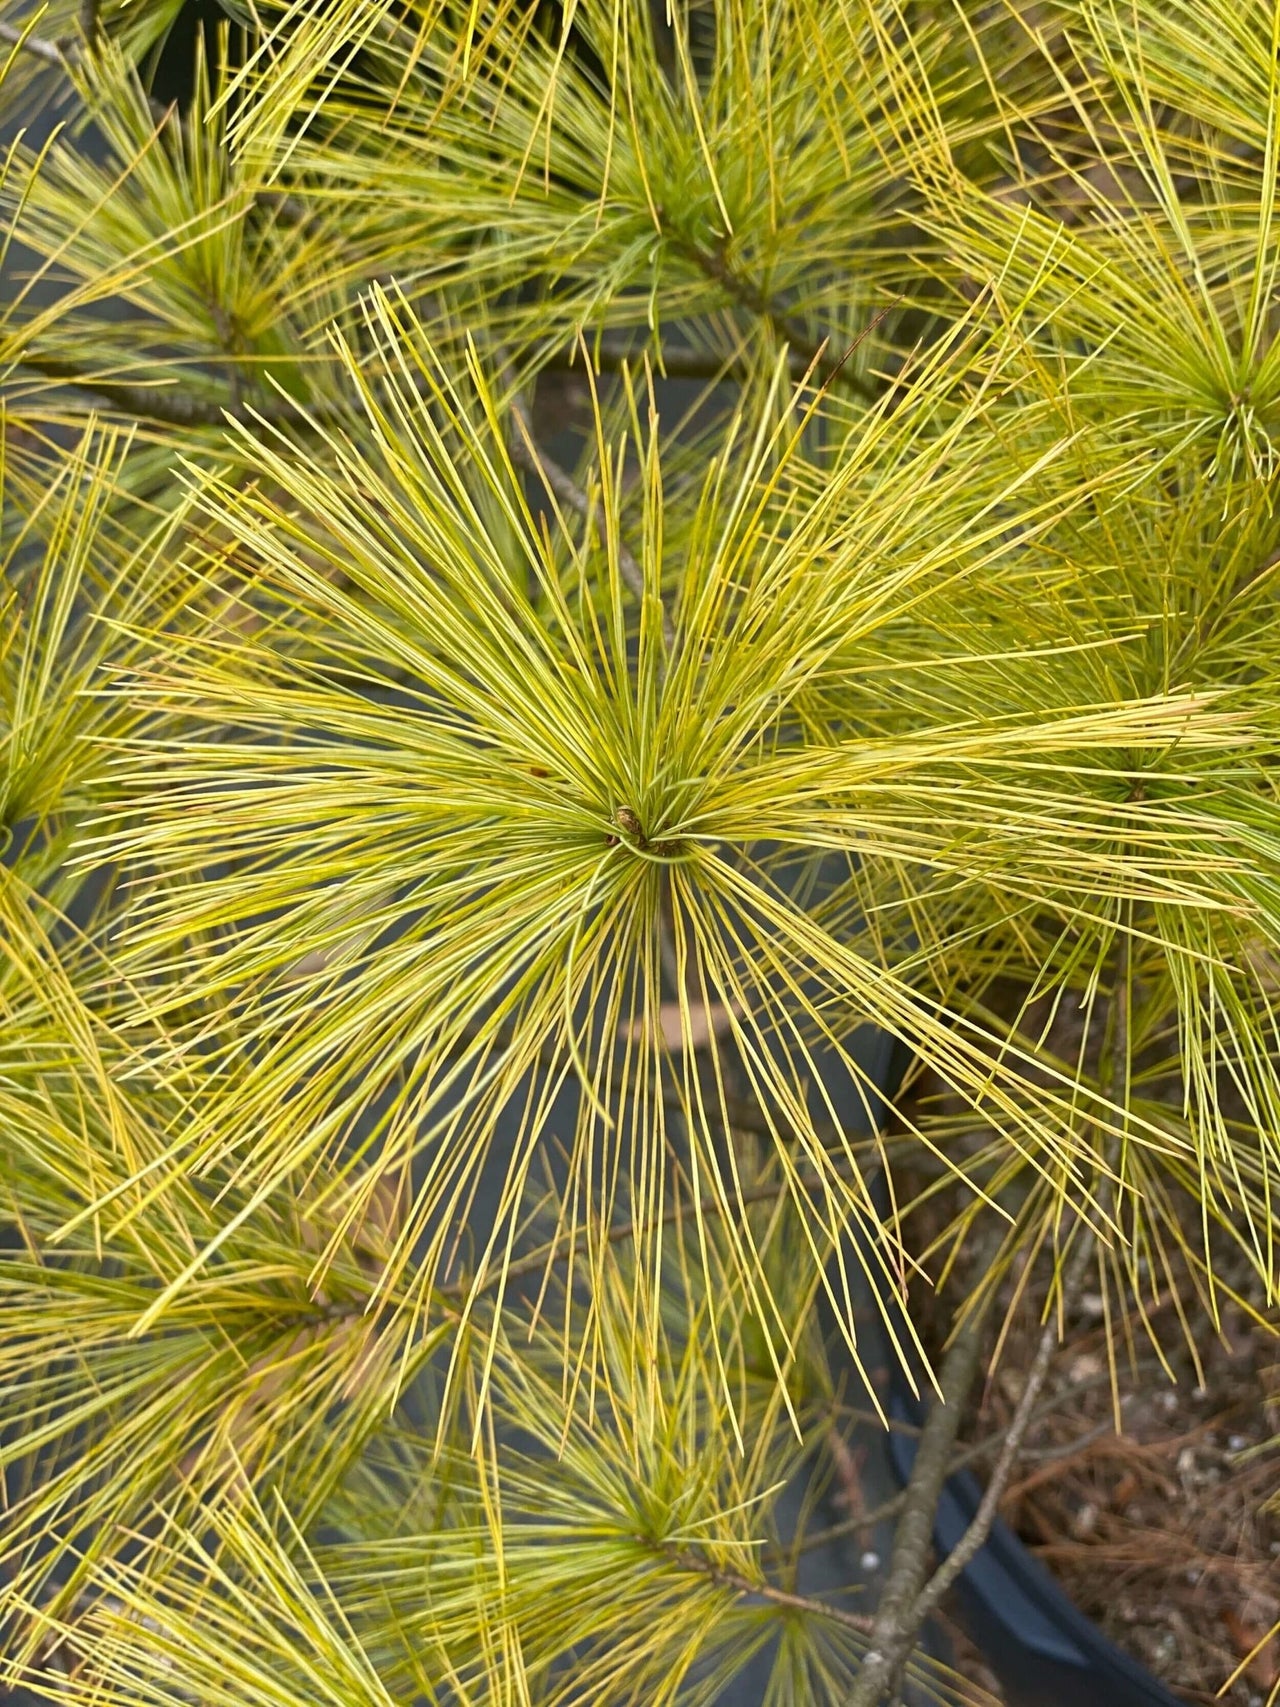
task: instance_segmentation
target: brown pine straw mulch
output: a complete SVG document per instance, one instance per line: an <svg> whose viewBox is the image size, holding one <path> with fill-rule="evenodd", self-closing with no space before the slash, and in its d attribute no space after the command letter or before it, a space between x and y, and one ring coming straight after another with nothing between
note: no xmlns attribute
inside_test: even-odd
<svg viewBox="0 0 1280 1707"><path fill-rule="evenodd" d="M1170 1333L1166 1350L1176 1384L1150 1358L1135 1381L1119 1366L1121 1432L1117 1432L1104 1324L1086 1325L1102 1301L1085 1297L1080 1325L1059 1349L1046 1391L1062 1394L1062 1402L1032 1431L1001 1512L1088 1617L1190 1703L1259 1707L1280 1683L1280 1636L1268 1635L1280 1619L1280 1511L1264 1510L1280 1491L1280 1342L1233 1306L1223 1309L1223 1340L1206 1337L1199 1346L1203 1385L1188 1350ZM973 1439L1009 1420L1038 1328L1030 1316L1018 1320L973 1424ZM1244 1671L1222 1696L1218 1690L1260 1642Z"/></svg>
<svg viewBox="0 0 1280 1707"><path fill-rule="evenodd" d="M1052 1573L1078 1608L1189 1705L1233 1707L1280 1703L1280 1561L1280 1338L1232 1304L1223 1304L1221 1339L1205 1328L1193 1359L1170 1306L1149 1312L1163 1348L1168 1373L1150 1345L1135 1335L1131 1366L1119 1323L1104 1323L1101 1298L1087 1294L1078 1300L1046 1381L1040 1419L1032 1426L1001 1506L1001 1516ZM1041 1330L1033 1307L1014 1315L997 1366L961 1432L963 1441L978 1442L1009 1423ZM990 1689L991 1675L962 1643L956 1655L961 1674ZM945 1331L945 1314L926 1311L926 1339ZM1119 1429L1107 1345L1109 1333L1114 1347Z"/></svg>

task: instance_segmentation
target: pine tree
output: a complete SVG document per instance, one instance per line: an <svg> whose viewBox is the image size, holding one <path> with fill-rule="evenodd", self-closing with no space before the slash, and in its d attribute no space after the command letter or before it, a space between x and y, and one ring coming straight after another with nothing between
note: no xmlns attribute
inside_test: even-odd
<svg viewBox="0 0 1280 1707"><path fill-rule="evenodd" d="M904 1547L880 1611L803 1596L781 1490L831 1444L837 1364L866 1362L854 1298L876 1298L907 1370L921 1369L920 1301L936 1283L955 1326L931 1420L943 1473L967 1389L999 1353L998 1296L1011 1275L1046 1324L993 1500L1083 1283L1136 1340L1167 1292L1193 1347L1227 1296L1274 1320L1280 1103L1280 628L1278 616L1280 6L1273 0L756 0L236 1L199 50L189 104L162 107L148 85L174 0L53 4L0 17L5 290L0 308L0 953L3 1254L0 1258L0 1679L66 1703L710 1703L756 1653L771 1654L770 1702L879 1703L910 1673L940 1700L977 1697L911 1647L941 1584ZM913 1063L889 1124L861 1042L874 1030ZM47 142L22 129L46 102L62 116ZM552 446L554 400L578 397Z"/></svg>

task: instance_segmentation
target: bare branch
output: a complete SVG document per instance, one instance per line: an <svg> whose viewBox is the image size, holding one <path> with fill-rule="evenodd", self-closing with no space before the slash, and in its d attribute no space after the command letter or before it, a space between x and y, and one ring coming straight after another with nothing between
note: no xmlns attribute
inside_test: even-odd
<svg viewBox="0 0 1280 1707"><path fill-rule="evenodd" d="M974 1310L958 1330L939 1368L940 1400L931 1407L922 1429L896 1529L884 1586L871 1633L871 1645L864 1656L846 1707L877 1707L915 1645L920 1626L915 1612L927 1575L937 1504L951 1468L956 1439L967 1401L981 1366L984 1342L985 1308Z"/></svg>
<svg viewBox="0 0 1280 1707"><path fill-rule="evenodd" d="M1043 1327L1025 1385L973 1519L918 1597L912 1614L917 1628L929 1617L986 1542L1026 1436L1037 1415L1041 1395L1059 1339L1058 1315L1054 1311ZM1076 1293L1094 1249L1095 1235L1086 1225L1078 1233L1078 1243L1063 1279L1061 1295L1064 1303Z"/></svg>
<svg viewBox="0 0 1280 1707"><path fill-rule="evenodd" d="M906 1504L907 1490L903 1489L862 1514L805 1534L799 1543L799 1551L809 1551L896 1517ZM1006 1438L1013 1422L1008 1423L956 1451L949 1465L948 1477L994 1454ZM1087 1380L1073 1383L1069 1392L1056 1390L1035 1407L1032 1422L1038 1422L1058 1411L1067 1399L1111 1380L1110 1370L1104 1370ZM874 1411L841 1406L839 1413L883 1425L883 1419ZM887 1426L893 1432L919 1437L920 1427L896 1418L889 1418ZM1091 1441L1115 1427L1110 1419L1084 1437L1084 1441ZM1055 1449L1051 1452L1036 1456L1037 1463L1059 1458L1066 1449ZM1136 1365L1139 1370L1150 1368L1153 1373L1161 1368L1158 1359ZM1084 1442L1073 1442L1070 1451L1078 1450ZM1024 1460L1030 1456L1024 1448L1021 1455Z"/></svg>
<svg viewBox="0 0 1280 1707"><path fill-rule="evenodd" d="M19 48L59 69L65 70L75 63L77 55L76 45L72 42L51 40L22 30L4 21L0 21L0 41Z"/></svg>
<svg viewBox="0 0 1280 1707"><path fill-rule="evenodd" d="M870 1634L873 1620L869 1617L853 1614L823 1601L782 1590L767 1582L760 1582L723 1567L686 1550L674 1551L663 1547L662 1552L680 1568L703 1575L721 1587L727 1588L736 1594L756 1596L785 1609L798 1611L834 1622L863 1635Z"/></svg>
<svg viewBox="0 0 1280 1707"><path fill-rule="evenodd" d="M116 409L135 418L176 426L220 425L226 413L238 413L219 404L172 389L159 389L140 386L86 372L71 360L25 351L18 358L18 365L29 368L52 380L63 382L72 387L92 392Z"/></svg>
<svg viewBox="0 0 1280 1707"><path fill-rule="evenodd" d="M926 1585L924 1580L935 1507L949 1467L929 1461L916 1483L921 1460L947 1433L941 1421L934 1441L930 1439L930 1425L949 1405L951 1394L948 1365L944 1363L940 1384L948 1405L935 1405L926 1422L898 1528L888 1582L876 1617L876 1629L846 1707L878 1707L885 1696L896 1698L904 1668L926 1619L931 1616L987 1540L1027 1434L1034 1421L1058 1340L1059 1318L1078 1291L1095 1250L1097 1234L1083 1217L1068 1261L1059 1278L1059 1310L1051 1313L1042 1329L1029 1375L972 1521ZM1123 930L1117 946L1111 1008L1110 1071L1111 1100L1118 1107L1128 1106L1131 939ZM950 1420L949 1443L953 1445L964 1395ZM959 1380L973 1376L966 1358L959 1361ZM902 1549L902 1576L896 1580L893 1570ZM1106 1180L1099 1208L1106 1214ZM932 1499L925 1511L924 1494L932 1489ZM928 1531L922 1530L921 1511L928 1521ZM908 1595L906 1585L915 1580L915 1590ZM971 1326L979 1330L981 1321L971 1318Z"/></svg>

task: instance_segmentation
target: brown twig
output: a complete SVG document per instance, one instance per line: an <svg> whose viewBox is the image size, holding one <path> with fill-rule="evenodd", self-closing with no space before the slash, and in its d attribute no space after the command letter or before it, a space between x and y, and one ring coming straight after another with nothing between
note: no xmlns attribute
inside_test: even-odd
<svg viewBox="0 0 1280 1707"><path fill-rule="evenodd" d="M873 382L845 366L848 357L863 339L865 332L841 356L834 353L830 338L815 342L808 330L756 283L737 272L729 262L722 247L712 250L674 234L668 234L675 248L694 263L732 299L769 325L773 332L804 358L806 367L820 384L829 382L839 376L842 383L870 400L878 394ZM884 317L883 312L873 324Z"/></svg>
<svg viewBox="0 0 1280 1707"><path fill-rule="evenodd" d="M116 409L135 418L184 427L221 424L226 413L241 419L246 411L242 403L238 410L173 390L137 386L84 371L78 364L71 360L25 351L17 358L18 365L75 388L92 392Z"/></svg>
<svg viewBox="0 0 1280 1707"><path fill-rule="evenodd" d="M1006 1488L1002 1502L1013 1507L1027 1494L1047 1481L1055 1480L1062 1476L1063 1471L1080 1459L1092 1456L1101 1441L1115 1433L1115 1422L1113 1416L1107 1416L1083 1435L1073 1440L1033 1453L1023 1449L1023 1459L1034 1462L1036 1467Z"/></svg>
<svg viewBox="0 0 1280 1707"><path fill-rule="evenodd" d="M866 1528L867 1518L861 1471L865 1453L865 1447L851 1448L840 1427L837 1418L833 1415L826 1430L825 1441L832 1464L838 1488L833 1502L848 1513L847 1520L854 1529Z"/></svg>
<svg viewBox="0 0 1280 1707"><path fill-rule="evenodd" d="M791 1593L766 1582L757 1581L686 1550L662 1549L663 1555L682 1569L705 1576L718 1586L728 1589L738 1595L752 1595L784 1608L823 1618L864 1635L871 1633L872 1621L869 1617L857 1615L816 1599Z"/></svg>
<svg viewBox="0 0 1280 1707"><path fill-rule="evenodd" d="M74 64L77 53L77 45L72 41L48 39L22 30L4 21L0 21L0 41L19 48L59 69L66 70Z"/></svg>
<svg viewBox="0 0 1280 1707"><path fill-rule="evenodd" d="M921 1620L916 1615L928 1569L937 1504L950 1471L959 1425L982 1362L986 1304L971 1313L957 1332L941 1364L938 1377L941 1399L932 1406L921 1431L908 1484L904 1492L884 1586L871 1633L871 1645L864 1655L846 1707L876 1707L916 1645Z"/></svg>

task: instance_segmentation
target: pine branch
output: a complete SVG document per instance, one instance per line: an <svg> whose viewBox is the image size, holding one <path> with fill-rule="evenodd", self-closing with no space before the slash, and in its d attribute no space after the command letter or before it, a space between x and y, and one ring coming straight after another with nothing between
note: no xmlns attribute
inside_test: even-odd
<svg viewBox="0 0 1280 1707"><path fill-rule="evenodd" d="M759 1582L734 1571L727 1569L684 1549L677 1551L662 1547L662 1554L682 1569L702 1575L739 1596L755 1596L787 1610L798 1611L833 1622L864 1635L871 1633L873 1621L868 1617L850 1613L823 1601L782 1590L766 1582Z"/></svg>
<svg viewBox="0 0 1280 1707"><path fill-rule="evenodd" d="M865 1654L846 1707L877 1707L898 1671L902 1659L914 1649L920 1627L914 1613L925 1583L938 1501L950 1471L958 1431L982 1362L989 1295L983 1307L972 1311L955 1336L939 1369L940 1400L931 1407L921 1432L895 1535L884 1587L871 1632L871 1646Z"/></svg>
<svg viewBox="0 0 1280 1707"><path fill-rule="evenodd" d="M660 373L667 378L722 381L741 376L746 365L743 357L736 355L728 357L715 352L677 346L660 348L653 351L655 363ZM603 339L587 344L593 364L597 372L616 372L643 359L650 347L613 339ZM555 352L547 363L548 368L572 371L579 363L580 345L576 342ZM791 377L799 381L808 370L809 362L798 349L789 353L788 364Z"/></svg>
<svg viewBox="0 0 1280 1707"><path fill-rule="evenodd" d="M908 1491L904 1488L861 1515L806 1533L799 1543L799 1551L814 1550L894 1518L904 1509ZM1016 1418L976 1441L957 1450L949 1465L948 1478L994 1454L1007 1438ZM1055 1391L1035 1406L1031 1420L1033 1424L1055 1414L1068 1399L1111 1380L1111 1372L1105 1369L1088 1380L1071 1384L1070 1392ZM921 1431L918 1426L891 1417L888 1422L889 1431L918 1437ZM841 1406L841 1412L883 1425L880 1417L872 1410L856 1411ZM1149 1363L1139 1362L1136 1368L1141 1372L1149 1369L1155 1375L1162 1367L1157 1359ZM1113 1426L1109 1419L1100 1432ZM1029 1456L1024 1449L1021 1455L1024 1460Z"/></svg>
<svg viewBox="0 0 1280 1707"><path fill-rule="evenodd" d="M885 309L841 356L834 355L829 337L816 343L806 328L752 280L745 278L730 265L722 249L710 250L685 239L675 238L674 243L680 252L691 260L733 300L769 326L776 337L784 341L803 358L805 368L819 384L827 384L838 378L843 385L872 401L879 393L872 381L845 366L849 356L889 311Z"/></svg>
<svg viewBox="0 0 1280 1707"><path fill-rule="evenodd" d="M935 1610L987 1540L1028 1432L1036 1419L1040 1399L1059 1340L1058 1314L1054 1312L1043 1326L1026 1383L973 1519L918 1597L911 1614L917 1630ZM1094 1251L1095 1233L1085 1225L1079 1232L1077 1245L1063 1279L1061 1294L1063 1305L1076 1295Z"/></svg>
<svg viewBox="0 0 1280 1707"><path fill-rule="evenodd" d="M79 390L90 391L124 414L165 425L186 427L221 424L227 414L243 419L247 410L243 404L235 409L173 390L132 385L98 375L71 360L24 351L18 358L18 365L32 369L47 378L65 383Z"/></svg>
<svg viewBox="0 0 1280 1707"><path fill-rule="evenodd" d="M48 39L22 30L0 19L0 41L23 50L61 70L71 69L78 57L78 48L74 41Z"/></svg>
<svg viewBox="0 0 1280 1707"><path fill-rule="evenodd" d="M926 1584L924 1578L937 1501L948 1472L945 1458L940 1467L935 1454L954 1444L961 1412L976 1369L974 1343L980 1349L981 1316L976 1312L966 1326L975 1339L957 1361L954 1377L959 1398L948 1425L940 1420L936 1435L930 1439L930 1424L948 1405L935 1405L924 1427L895 1540L893 1557L872 1640L846 1707L878 1707L883 1699L898 1700L904 1667L915 1647L921 1629L986 1542L1037 1411L1059 1337L1059 1312L1052 1312L1042 1328L1026 1383L972 1521ZM1127 1106L1130 1021L1131 936L1125 930L1117 946L1111 1013L1111 1096L1114 1106ZM1078 1291L1094 1253L1097 1235L1091 1225L1082 1219L1075 1247L1061 1275L1059 1298L1062 1315ZM950 1356L943 1366L940 1385L948 1403L952 1395ZM917 1471L927 1451L930 1456L917 1484ZM901 1572L894 1573L901 1554Z"/></svg>
<svg viewBox="0 0 1280 1707"><path fill-rule="evenodd" d="M162 389L124 382L97 374L68 359L25 352L16 358L16 366L30 368L52 380L61 382L75 389L93 393L122 414L161 425L181 427L223 426L228 418L242 422L257 417L274 424L288 423L305 427L309 421L324 421L342 418L347 412L341 403L275 404L263 398L242 397L221 402L195 397L174 387Z"/></svg>
<svg viewBox="0 0 1280 1707"><path fill-rule="evenodd" d="M542 1247L510 1261L477 1288L474 1279L469 1276L442 1284L435 1289L435 1296L444 1299L457 1299L471 1295L473 1291L485 1292L499 1284L541 1273L550 1265L569 1261L579 1244L572 1234L567 1233L549 1241ZM654 1225L671 1226L688 1218L696 1221L716 1218L726 1213L724 1202L713 1194L707 1194L691 1204L678 1204L668 1207ZM776 1180L752 1187L743 1187L734 1194L734 1208L777 1200L779 1188ZM634 1238L636 1230L632 1221L614 1222L602 1236L610 1244L624 1244ZM797 1170L797 1182L806 1189L818 1190L824 1182L817 1174ZM854 1177L851 1172L841 1177Z"/></svg>
<svg viewBox="0 0 1280 1707"><path fill-rule="evenodd" d="M1274 551L1260 563L1247 567L1235 579L1222 600L1211 612L1203 630L1191 629L1185 635L1171 663L1171 671L1181 672L1196 651L1203 651L1234 612L1239 600L1280 567L1280 551Z"/></svg>
<svg viewBox="0 0 1280 1707"><path fill-rule="evenodd" d="M74 36L52 39L39 36L0 20L0 43L6 43L30 54L57 69L68 73L82 70L85 63L84 43ZM85 42L95 41L103 32L96 0L84 0L81 10L81 25ZM173 110L173 104L165 105L148 94L147 99L152 116L158 127L165 122Z"/></svg>

